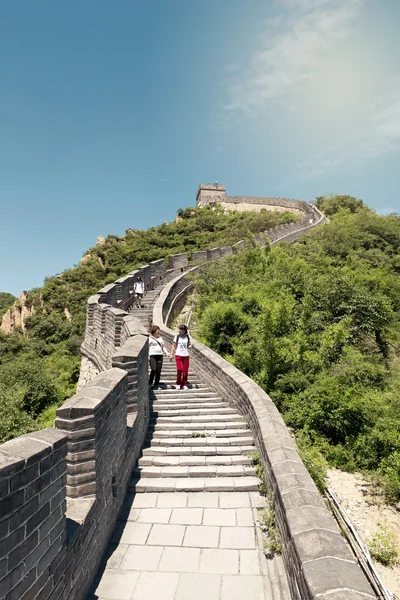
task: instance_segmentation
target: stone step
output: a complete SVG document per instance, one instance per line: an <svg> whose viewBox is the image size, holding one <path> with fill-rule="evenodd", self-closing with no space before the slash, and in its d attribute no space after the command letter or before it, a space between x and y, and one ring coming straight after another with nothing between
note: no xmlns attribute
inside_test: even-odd
<svg viewBox="0 0 400 600"><path fill-rule="evenodd" d="M204 423L198 422L177 424L175 423L160 423L152 421L148 430L154 432L163 431L167 432L176 431L179 426L181 431L189 432L190 435L197 433L211 432L230 430L246 430L247 424L241 421L226 423L209 423L211 422Z"/></svg>
<svg viewBox="0 0 400 600"><path fill-rule="evenodd" d="M176 363L174 359L171 361L164 353L163 367L161 372L166 373L172 376L176 375L177 371L176 367ZM197 371L190 366L189 369L188 376L192 376L196 375L198 378L198 375ZM167 345L167 349L168 353L170 351L170 347L168 346Z"/></svg>
<svg viewBox="0 0 400 600"><path fill-rule="evenodd" d="M207 408L229 407L229 404L217 397L211 398L196 398L195 396L192 398L187 400L180 398L171 399L169 398L163 399L154 398L154 394L150 394L153 406L158 407L164 406L173 408L176 407L182 408L183 407L198 407L196 406Z"/></svg>
<svg viewBox="0 0 400 600"><path fill-rule="evenodd" d="M254 441L251 435L245 436L233 435L230 437L220 437L212 436L204 438L182 437L152 437L148 436L146 439L146 443L152 446L164 446L169 447L176 446L201 447L208 446L212 447L223 446L254 446Z"/></svg>
<svg viewBox="0 0 400 600"><path fill-rule="evenodd" d="M252 462L249 457L242 455L224 456L220 455L212 456L177 456L163 455L159 456L155 455L149 455L147 456L142 456L138 462L139 467L155 466L157 467L178 466L201 466L210 465L219 466L242 465L252 466Z"/></svg>
<svg viewBox="0 0 400 600"><path fill-rule="evenodd" d="M163 478L132 478L127 486L130 493L157 492L205 492L227 491L231 492L258 491L259 481L257 477L251 476L243 477L220 477L200 478L191 477L171 478L167 477Z"/></svg>
<svg viewBox="0 0 400 600"><path fill-rule="evenodd" d="M142 450L143 457L157 456L158 457L181 457L194 456L207 457L228 456L232 457L249 454L254 452L254 444L252 440L250 444L236 445L223 445L213 446L203 445L187 446L179 445L170 447L165 445L150 445Z"/></svg>
<svg viewBox="0 0 400 600"><path fill-rule="evenodd" d="M154 404L163 404L170 405L171 407L180 405L185 404L198 404L202 403L207 404L211 402L215 402L222 403L229 407L231 406L226 401L219 397L214 394L209 397L203 397L203 392L199 390L199 395L195 394L188 397L182 389L183 392L177 391L169 396L159 396L157 391L149 393Z"/></svg>
<svg viewBox="0 0 400 600"><path fill-rule="evenodd" d="M235 410L229 407L213 408L200 408L196 407L190 408L184 408L168 407L168 409L164 409L162 410L154 406L153 405L153 410L154 416L170 416L173 414L181 416L206 415L237 414Z"/></svg>
<svg viewBox="0 0 400 600"><path fill-rule="evenodd" d="M195 410L198 406L200 410L201 409L206 409L215 407L221 410L225 408L230 408L225 405L220 405L220 403L214 402L216 403L198 404L194 403L194 404L189 403L178 408L165 404L156 405L152 407L152 418L177 418L179 417L191 419L194 416L200 417L201 415L186 414L181 411L191 410ZM236 413L226 414L222 414L219 416L224 417L232 416ZM200 420L208 420L217 415L207 415L207 419L197 419ZM160 412L163 412L164 414L160 416Z"/></svg>
<svg viewBox="0 0 400 600"><path fill-rule="evenodd" d="M143 477L148 478L171 477L176 478L207 477L233 477L256 476L255 467L246 465L215 465L193 466L184 466L178 465L176 466L165 466L161 467L155 466L146 466L135 469L131 475L135 478Z"/></svg>
<svg viewBox="0 0 400 600"><path fill-rule="evenodd" d="M200 425L209 426L221 425L228 426L233 426L237 427L241 423L243 427L247 427L247 424L243 417L237 414L232 414L228 415L213 415L208 417L206 422L201 415L197 416L175 416L155 417L151 417L150 422L152 424L173 426L178 427L181 425L186 427L196 423Z"/></svg>
<svg viewBox="0 0 400 600"><path fill-rule="evenodd" d="M218 438L245 437L250 433L248 429L244 428L238 429L231 428L227 429L215 430L210 427L203 432L199 432L195 429L186 430L184 429L171 429L173 430L156 429L150 432L152 440L162 438L181 438L204 439L211 437ZM201 435L196 435L198 433Z"/></svg>
<svg viewBox="0 0 400 600"><path fill-rule="evenodd" d="M176 393L181 392L181 390L176 388L175 380L167 380L162 376L161 381L156 389L150 388L150 395L155 395L156 393L165 392L175 391ZM198 379L194 380L192 378L189 389L192 390L199 390L203 393L208 391L211 392L210 388L199 380ZM183 391L187 390L182 390Z"/></svg>
<svg viewBox="0 0 400 600"><path fill-rule="evenodd" d="M161 382L157 385L161 386L154 390L150 391L160 392L172 390L176 391L176 387L175 378L167 379L167 377L161 377ZM195 378L192 377L190 381L190 389L199 390L211 390L206 384L201 382L201 379ZM165 375L165 373L161 373L161 375Z"/></svg>
<svg viewBox="0 0 400 600"><path fill-rule="evenodd" d="M215 392L208 388L204 388L199 390L198 388L190 388L190 387L186 390L182 389L170 388L162 388L151 391L157 399L167 400L168 401L173 399L182 401L184 399L192 399L193 397L207 399L216 397L222 400Z"/></svg>

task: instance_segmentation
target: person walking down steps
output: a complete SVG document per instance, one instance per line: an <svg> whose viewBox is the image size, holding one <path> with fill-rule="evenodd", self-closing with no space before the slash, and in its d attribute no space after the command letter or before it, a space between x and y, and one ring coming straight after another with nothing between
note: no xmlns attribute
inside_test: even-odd
<svg viewBox="0 0 400 600"><path fill-rule="evenodd" d="M161 374L163 363L163 353L168 354L161 336L160 335L160 329L157 325L153 325L150 330L149 341L149 354L150 370L149 384L152 389L156 389L160 383Z"/></svg>
<svg viewBox="0 0 400 600"><path fill-rule="evenodd" d="M137 308L144 307L142 304L143 297L144 293L144 282L141 277L139 275L134 283L135 303Z"/></svg>
<svg viewBox="0 0 400 600"><path fill-rule="evenodd" d="M188 330L187 325L179 325L179 333L175 336L171 353L170 360L175 356L177 372L176 384L176 388L187 390L189 363L189 351L192 347Z"/></svg>

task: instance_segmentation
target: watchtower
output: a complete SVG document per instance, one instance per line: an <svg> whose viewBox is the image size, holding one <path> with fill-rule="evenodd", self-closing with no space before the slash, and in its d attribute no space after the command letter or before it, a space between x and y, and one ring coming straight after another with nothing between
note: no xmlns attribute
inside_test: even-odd
<svg viewBox="0 0 400 600"><path fill-rule="evenodd" d="M218 203L226 199L225 186L217 183L201 183L199 186L196 198L196 204L199 208L208 205L206 204L214 203Z"/></svg>

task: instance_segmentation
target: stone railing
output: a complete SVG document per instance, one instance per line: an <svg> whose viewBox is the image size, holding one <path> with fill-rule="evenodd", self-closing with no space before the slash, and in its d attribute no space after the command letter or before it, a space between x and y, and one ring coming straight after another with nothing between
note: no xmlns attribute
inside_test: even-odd
<svg viewBox="0 0 400 600"><path fill-rule="evenodd" d="M212 260L243 250L244 242L238 242L234 246L194 252L190 264L186 253L170 256L168 270L163 259L143 266L103 288L88 300L86 329L82 349L83 356L98 374L80 388L76 394L58 409L55 428L49 428L16 438L0 446L0 600L83 600L97 570L121 508L131 472L139 456L149 423L149 404L147 362L148 355L147 330L128 310L132 301L134 279L140 274L148 291L163 285L197 264ZM185 288L178 278L174 284L174 309L185 300ZM280 239L293 235L293 231L284 230Z"/></svg>
<svg viewBox="0 0 400 600"><path fill-rule="evenodd" d="M251 379L206 346L195 340L191 358L203 381L208 381L221 396L247 419L263 464L270 496L274 504L277 526L283 542L283 558L293 600L308 600L322 598L329 600L358 600L376 597L368 581L311 478L296 449L292 438L279 412L270 397ZM185 275L180 275L164 288L154 308L154 321L161 326L162 337L171 344L174 332L167 326L180 311L184 303L184 298L192 289L193 285Z"/></svg>

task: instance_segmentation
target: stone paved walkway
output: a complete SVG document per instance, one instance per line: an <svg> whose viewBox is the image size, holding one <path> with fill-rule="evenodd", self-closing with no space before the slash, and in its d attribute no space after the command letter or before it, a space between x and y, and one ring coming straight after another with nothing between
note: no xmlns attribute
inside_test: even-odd
<svg viewBox="0 0 400 600"><path fill-rule="evenodd" d="M190 390L173 390L174 364L165 361L163 371L164 382L161 389L151 393L152 411L150 426L142 457L133 474L124 508L117 525L102 568L97 576L90 599L111 600L258 600L290 600L281 559L277 557L267 561L263 552L263 540L258 521L258 509L265 507L265 500L258 492L258 481L248 453L254 450L254 442L246 421L211 389L200 381L194 371L189 373Z"/></svg>
<svg viewBox="0 0 400 600"><path fill-rule="evenodd" d="M273 572L260 547L260 537L255 524L257 507L263 507L264 501L258 493L234 492L174 493L146 493L128 497L124 514L115 531L105 567L93 597L108 600L146 600L150 597L159 600L269 600L288 597L283 594L284 573Z"/></svg>

